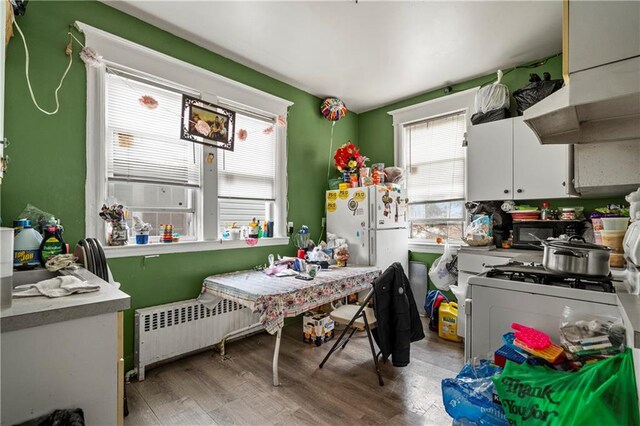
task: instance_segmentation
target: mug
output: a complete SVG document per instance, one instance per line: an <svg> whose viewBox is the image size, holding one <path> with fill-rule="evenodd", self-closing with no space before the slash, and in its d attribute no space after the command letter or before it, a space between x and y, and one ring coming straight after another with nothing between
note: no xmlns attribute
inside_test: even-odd
<svg viewBox="0 0 640 426"><path fill-rule="evenodd" d="M306 267L306 271L308 275L312 278L315 278L320 267L316 264L307 264Z"/></svg>

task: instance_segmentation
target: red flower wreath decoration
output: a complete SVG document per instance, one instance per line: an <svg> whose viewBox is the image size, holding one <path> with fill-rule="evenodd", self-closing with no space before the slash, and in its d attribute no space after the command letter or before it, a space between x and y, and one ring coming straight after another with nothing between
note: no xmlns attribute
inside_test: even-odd
<svg viewBox="0 0 640 426"><path fill-rule="evenodd" d="M365 156L361 155L359 148L350 142L348 142L337 149L334 156L334 163L336 167L340 172L347 171L351 173L355 172L358 168L366 167L366 163L369 159Z"/></svg>

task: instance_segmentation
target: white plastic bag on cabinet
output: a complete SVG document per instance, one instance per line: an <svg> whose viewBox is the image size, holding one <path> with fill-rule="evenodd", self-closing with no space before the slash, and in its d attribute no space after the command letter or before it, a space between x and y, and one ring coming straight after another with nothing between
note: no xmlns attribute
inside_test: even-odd
<svg viewBox="0 0 640 426"><path fill-rule="evenodd" d="M500 82L503 75L502 70L497 70L497 81L491 84L481 87L478 91L475 97L475 112L487 113L487 112L498 109L509 109L510 105L510 96L508 87Z"/></svg>

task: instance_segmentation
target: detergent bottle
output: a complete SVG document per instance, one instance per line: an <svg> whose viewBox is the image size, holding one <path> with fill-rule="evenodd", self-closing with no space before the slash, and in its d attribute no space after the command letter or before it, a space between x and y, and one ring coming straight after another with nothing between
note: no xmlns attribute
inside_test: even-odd
<svg viewBox="0 0 640 426"><path fill-rule="evenodd" d="M13 264L15 268L21 270L34 268L39 265L39 248L43 237L34 229L31 226L29 221L25 220L19 233L14 237L14 259Z"/></svg>
<svg viewBox="0 0 640 426"><path fill-rule="evenodd" d="M67 254L67 248L61 234L61 227L53 225L45 227L43 238L39 248L40 262L44 267L46 262L51 257L61 254Z"/></svg>
<svg viewBox="0 0 640 426"><path fill-rule="evenodd" d="M458 304L454 302L450 302L448 303L444 302L440 304L439 310L438 335L444 339L456 342L460 342L462 339L458 336L457 329Z"/></svg>

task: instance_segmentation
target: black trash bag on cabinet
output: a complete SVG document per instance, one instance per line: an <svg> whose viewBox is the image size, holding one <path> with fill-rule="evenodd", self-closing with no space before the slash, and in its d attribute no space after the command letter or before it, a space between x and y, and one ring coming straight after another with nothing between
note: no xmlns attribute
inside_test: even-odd
<svg viewBox="0 0 640 426"><path fill-rule="evenodd" d="M562 79L556 80L551 80L551 76L548 72L544 72L542 80L537 73L530 74L529 84L528 84L513 92L513 96L517 105L517 112L520 117L524 111L561 88L562 88L564 83Z"/></svg>
<svg viewBox="0 0 640 426"><path fill-rule="evenodd" d="M487 113L478 112L472 115L470 119L473 125L475 125L510 118L510 113L509 109L505 108L500 108L502 109L497 109L486 112Z"/></svg>

